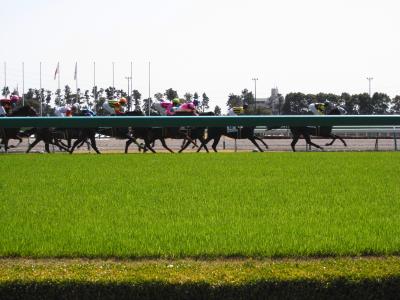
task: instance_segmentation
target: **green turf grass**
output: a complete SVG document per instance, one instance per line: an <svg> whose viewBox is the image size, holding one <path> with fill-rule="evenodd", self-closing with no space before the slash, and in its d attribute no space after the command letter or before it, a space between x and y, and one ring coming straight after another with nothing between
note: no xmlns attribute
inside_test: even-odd
<svg viewBox="0 0 400 300"><path fill-rule="evenodd" d="M4 155L0 156L0 256L59 257L215 257L239 256L266 257L365 255L391 255L400 253L400 153L223 153L219 154L149 155Z"/></svg>

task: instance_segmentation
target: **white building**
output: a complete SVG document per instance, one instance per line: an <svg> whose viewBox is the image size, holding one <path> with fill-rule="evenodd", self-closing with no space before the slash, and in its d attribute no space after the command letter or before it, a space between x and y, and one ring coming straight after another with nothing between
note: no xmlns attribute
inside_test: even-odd
<svg viewBox="0 0 400 300"><path fill-rule="evenodd" d="M257 110L261 110L266 114L270 114L277 115L281 113L281 110L284 100L283 96L279 94L278 89L277 87L271 89L271 96L267 98L257 98L256 105Z"/></svg>

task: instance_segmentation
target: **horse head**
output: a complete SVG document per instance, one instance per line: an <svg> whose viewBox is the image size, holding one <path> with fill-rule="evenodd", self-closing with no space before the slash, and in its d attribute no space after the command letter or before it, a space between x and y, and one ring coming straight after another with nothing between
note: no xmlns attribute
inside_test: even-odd
<svg viewBox="0 0 400 300"><path fill-rule="evenodd" d="M28 116L26 117L38 116L37 112L36 111L33 107L29 105L27 105L20 107L13 111L12 116Z"/></svg>

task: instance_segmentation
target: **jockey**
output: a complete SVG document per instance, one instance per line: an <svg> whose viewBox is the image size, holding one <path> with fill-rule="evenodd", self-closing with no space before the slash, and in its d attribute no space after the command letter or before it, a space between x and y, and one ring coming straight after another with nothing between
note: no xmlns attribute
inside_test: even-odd
<svg viewBox="0 0 400 300"><path fill-rule="evenodd" d="M228 108L228 116L234 116L244 114L245 110L248 108L248 104L244 103L243 106L233 107L232 106L229 110Z"/></svg>
<svg viewBox="0 0 400 300"><path fill-rule="evenodd" d="M235 116L239 115L244 114L245 110L248 108L248 104L246 103L244 103L243 106L236 107L232 107L228 109L228 116ZM227 128L227 132L229 133L233 133L238 131L238 127L236 126L228 126Z"/></svg>
<svg viewBox="0 0 400 300"><path fill-rule="evenodd" d="M82 116L88 116L93 117L91 116L96 116L96 113L92 111L89 107L83 107L80 112Z"/></svg>
<svg viewBox="0 0 400 300"><path fill-rule="evenodd" d="M176 110L180 109L179 108L180 103L180 99L178 98L176 98L171 101L173 102L167 102L165 101L161 102L161 108L162 106L165 110L167 115L170 116L174 115Z"/></svg>
<svg viewBox="0 0 400 300"><path fill-rule="evenodd" d="M193 114L194 115L198 115L195 105L191 102L189 102L181 105L177 110L177 111L182 112L188 112Z"/></svg>
<svg viewBox="0 0 400 300"><path fill-rule="evenodd" d="M324 103L311 103L308 108L314 115L322 115L326 114L326 109L328 105L327 105Z"/></svg>
<svg viewBox="0 0 400 300"><path fill-rule="evenodd" d="M0 105L0 117L5 117L7 115L6 111L2 105Z"/></svg>
<svg viewBox="0 0 400 300"><path fill-rule="evenodd" d="M122 97L123 98L109 100L103 103L103 109L111 115L117 115L124 114L125 112L125 108L127 104L127 102L126 98Z"/></svg>
<svg viewBox="0 0 400 300"><path fill-rule="evenodd" d="M73 116L73 114L77 112L77 107L76 105L72 105L66 104L67 105L55 108L55 115L61 117L69 117Z"/></svg>

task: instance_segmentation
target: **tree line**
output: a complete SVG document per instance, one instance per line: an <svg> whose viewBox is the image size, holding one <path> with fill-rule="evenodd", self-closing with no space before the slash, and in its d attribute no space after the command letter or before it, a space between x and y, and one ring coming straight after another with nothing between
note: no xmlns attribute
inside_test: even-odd
<svg viewBox="0 0 400 300"><path fill-rule="evenodd" d="M185 102L195 101L198 105L198 109L203 112L210 110L210 99L204 92L201 96L196 92L192 94L188 92L183 95L183 98L180 98L177 91L171 88L162 93L159 92L154 94L154 98L146 98L142 99L142 95L139 91L134 89L129 93L122 89L116 89L115 87L101 88L95 86L90 90L81 91L79 87L75 93L67 84L63 90L59 89L54 93L50 90L31 88L24 94L24 102L39 111L44 115L54 115L55 106L59 106L57 107L78 103L91 109L99 115L104 115L103 106L105 101L117 98L123 97L127 99L129 110L140 110L147 112L150 106L157 101L167 100L171 101L176 98L180 99L182 103ZM7 97L12 94L8 86L2 88L2 96ZM215 106L214 111L216 115L221 115L221 109L219 106Z"/></svg>
<svg viewBox="0 0 400 300"><path fill-rule="evenodd" d="M24 102L34 107L37 111L41 111L43 115L54 115L54 106L60 106L77 103L84 105L93 110L99 115L104 114L102 107L103 103L109 99L113 99L116 97L125 97L128 102L128 110L141 110L147 112L150 105L157 101L167 100L171 101L179 96L177 91L171 88L167 89L164 93L159 92L154 94L154 98L146 98L142 99L142 94L137 90L133 90L128 94L125 90L112 87L104 88L93 87L91 91L88 90L82 91L79 88L75 93L67 84L63 90L57 89L55 93L49 90L30 88L24 95ZM347 113L351 115L382 114L400 114L400 96L398 95L391 99L387 94L376 92L371 96L367 93L355 94L343 93L340 95L329 93L307 94L299 92L292 92L283 97L280 93L278 97L279 114L307 114L309 103L329 101L346 109ZM240 95L229 93L226 105L228 108L238 106L242 106L246 102L250 107L248 111L251 114L269 114L271 111L262 106L256 108L254 94L247 89L243 89ZM210 98L204 93L200 96L197 92L193 93L186 92L181 99L182 102L197 101L199 111L210 111ZM2 92L3 97L8 97L11 93L8 87L3 87ZM213 110L216 115L221 115L221 108L217 105Z"/></svg>
<svg viewBox="0 0 400 300"><path fill-rule="evenodd" d="M308 112L308 104L315 102L323 102L327 100L346 109L347 113L351 115L369 115L400 114L400 96L398 95L392 99L386 94L377 92L372 95L372 97L367 93L355 94L351 95L348 93L342 93L341 95L337 95L329 93L305 94L299 92L295 93L290 93L285 96L285 100L282 106L282 114L304 114Z"/></svg>

